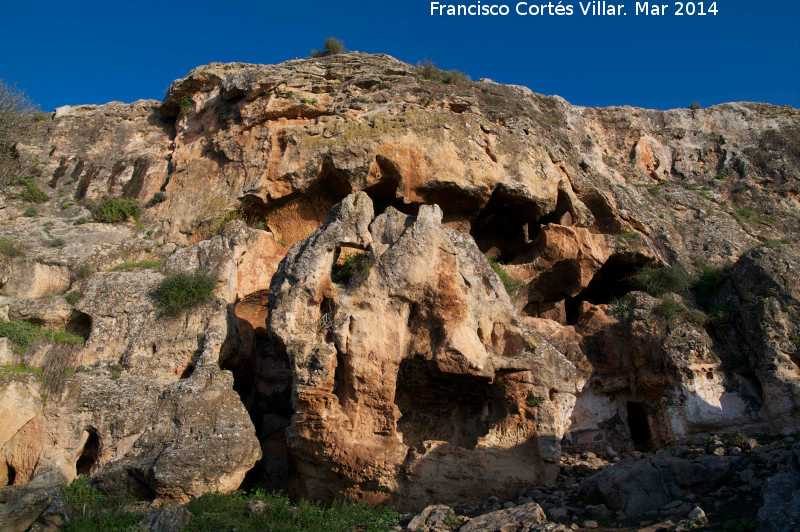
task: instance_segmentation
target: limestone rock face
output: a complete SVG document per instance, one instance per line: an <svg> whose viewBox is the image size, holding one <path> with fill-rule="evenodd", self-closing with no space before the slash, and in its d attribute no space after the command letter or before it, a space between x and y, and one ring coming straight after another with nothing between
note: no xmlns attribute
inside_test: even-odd
<svg viewBox="0 0 800 532"><path fill-rule="evenodd" d="M32 385L3 375L1 388L8 397L1 403L14 411L2 414L4 435L0 435L5 462L16 478L7 481L24 482L34 473L57 468L69 480L79 473L86 474L106 492L126 492L180 502L209 491L229 491L238 488L247 472L262 455L252 423L233 386L232 374L219 368L219 357L230 349L225 338L237 326L222 299L201 306L181 316L162 316L155 307L151 295L163 275L154 271L98 273L89 280L73 314L87 337L83 346L52 346L24 352L26 364L45 368L46 385L34 374L25 374ZM47 391L49 402L41 400Z"/></svg>
<svg viewBox="0 0 800 532"><path fill-rule="evenodd" d="M303 495L330 500L339 493L374 502L388 500L409 508L420 508L433 497L439 500L471 499L516 491L524 484L553 481L556 471L563 425L559 405L572 401L574 368L556 349L525 326L514 309L503 286L471 238L441 225L442 211L436 206L423 206L416 217L406 216L391 208L375 218L372 202L365 193L352 195L336 206L323 227L291 249L271 283L269 331L289 357L293 373L295 414L287 437L297 473L295 489ZM338 261L348 251L362 256L363 270L343 281Z"/></svg>

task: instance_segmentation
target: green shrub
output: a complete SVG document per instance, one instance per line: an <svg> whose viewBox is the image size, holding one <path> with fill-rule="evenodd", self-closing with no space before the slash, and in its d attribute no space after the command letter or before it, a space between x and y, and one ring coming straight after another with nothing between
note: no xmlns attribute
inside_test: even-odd
<svg viewBox="0 0 800 532"><path fill-rule="evenodd" d="M36 217L38 214L38 209L34 206L32 205L27 207L23 214L24 217Z"/></svg>
<svg viewBox="0 0 800 532"><path fill-rule="evenodd" d="M333 282L342 285L349 285L356 284L363 281L368 277L371 264L370 254L365 251L360 253L354 253L349 255L339 264L334 265L331 275Z"/></svg>
<svg viewBox="0 0 800 532"><path fill-rule="evenodd" d="M97 270L98 267L96 263L88 261L80 264L75 270L75 276L77 280L87 279L93 275Z"/></svg>
<svg viewBox="0 0 800 532"><path fill-rule="evenodd" d="M213 225L211 231L213 235L221 235L228 223L235 220L240 220L246 222L246 217L243 211L236 209L231 211L227 211L223 216L216 220Z"/></svg>
<svg viewBox="0 0 800 532"><path fill-rule="evenodd" d="M18 198L29 202L38 204L49 200L49 196L43 191L39 187L35 180L29 178L22 181L25 188L19 194Z"/></svg>
<svg viewBox="0 0 800 532"><path fill-rule="evenodd" d="M421 79L438 82L438 83L454 85L465 83L469 81L469 77L463 72L457 70L445 71L438 68L435 65L432 61L426 61L420 68L420 75Z"/></svg>
<svg viewBox="0 0 800 532"><path fill-rule="evenodd" d="M127 198L112 197L102 201L94 208L93 217L96 221L103 223L120 223L126 221L130 218L138 221L141 214L141 208L137 201L133 199Z"/></svg>
<svg viewBox="0 0 800 532"><path fill-rule="evenodd" d="M700 106L699 102L692 102L694 103L690 104L689 109L693 110L697 110L701 109L701 104Z"/></svg>
<svg viewBox="0 0 800 532"><path fill-rule="evenodd" d="M149 208L161 203L165 201L167 197L165 193L161 191L155 193L151 199L146 202L145 208Z"/></svg>
<svg viewBox="0 0 800 532"><path fill-rule="evenodd" d="M539 406L542 404L542 400L540 397L532 396L528 396L526 400L526 401L529 406L534 408Z"/></svg>
<svg viewBox="0 0 800 532"><path fill-rule="evenodd" d="M186 95L181 101L180 104L180 110L182 114L187 114L192 111L194 106L194 102L191 96Z"/></svg>
<svg viewBox="0 0 800 532"><path fill-rule="evenodd" d="M0 254L4 255L8 257L19 257L25 255L22 249L18 247L9 240L5 238L0 237Z"/></svg>
<svg viewBox="0 0 800 532"><path fill-rule="evenodd" d="M48 221L43 224L43 229L47 232L48 232L54 227L55 223L52 221Z"/></svg>
<svg viewBox="0 0 800 532"><path fill-rule="evenodd" d="M33 114L33 119L36 121L42 121L49 120L51 116L51 113L44 112L42 111L35 111Z"/></svg>
<svg viewBox="0 0 800 532"><path fill-rule="evenodd" d="M645 266L631 278L638 289L646 291L649 295L658 296L668 292L681 294L688 290L693 281L692 276L679 264L677 263L664 268L654 268L650 266Z"/></svg>
<svg viewBox="0 0 800 532"><path fill-rule="evenodd" d="M619 319L626 319L630 316L633 309L630 301L620 301L618 300L612 303L610 310L612 315Z"/></svg>
<svg viewBox="0 0 800 532"><path fill-rule="evenodd" d="M345 53L346 49L342 41L332 37L330 37L324 41L323 50L311 50L312 57L323 57Z"/></svg>
<svg viewBox="0 0 800 532"><path fill-rule="evenodd" d="M517 290L521 287L521 283L512 277L508 273L505 269L503 264L487 256L487 260L492 268L498 276L503 284L509 296L513 297Z"/></svg>
<svg viewBox="0 0 800 532"><path fill-rule="evenodd" d="M0 337L5 337L24 350L29 344L35 340L40 339L56 343L61 343L74 345L83 344L85 340L81 337L64 331L57 331L41 328L28 322L19 320L9 321L0 319Z"/></svg>
<svg viewBox="0 0 800 532"><path fill-rule="evenodd" d="M173 315L189 309L199 304L213 299L213 291L216 285L216 279L208 274L199 271L192 274L184 273L173 273L166 276L158 286L155 292L155 299L158 306L164 314Z"/></svg>
<svg viewBox="0 0 800 532"><path fill-rule="evenodd" d="M163 265L165 261L164 259L157 259L153 260L150 260L134 262L129 262L121 264L122 265L115 266L108 270L110 272L124 271L128 270L137 269L160 269Z"/></svg>
<svg viewBox="0 0 800 532"><path fill-rule="evenodd" d="M81 294L80 290L73 290L68 293L64 296L67 303L73 306L75 305L80 298Z"/></svg>
<svg viewBox="0 0 800 532"><path fill-rule="evenodd" d="M51 240L50 240L48 244L49 246L54 248L58 247L62 247L67 244L66 240L62 238L55 238Z"/></svg>
<svg viewBox="0 0 800 532"><path fill-rule="evenodd" d="M670 298L662 298L660 304L655 308L655 312L661 319L663 325L669 330L674 329L680 320L684 320L696 326L701 327L705 324L708 318L702 312L688 309L680 302Z"/></svg>
<svg viewBox="0 0 800 532"><path fill-rule="evenodd" d="M745 207L737 206L732 208L732 213L735 218L740 221L742 220L753 221L757 219L757 214L753 211Z"/></svg>
<svg viewBox="0 0 800 532"><path fill-rule="evenodd" d="M75 225L82 225L88 222L88 220L85 216L81 216L72 224Z"/></svg>

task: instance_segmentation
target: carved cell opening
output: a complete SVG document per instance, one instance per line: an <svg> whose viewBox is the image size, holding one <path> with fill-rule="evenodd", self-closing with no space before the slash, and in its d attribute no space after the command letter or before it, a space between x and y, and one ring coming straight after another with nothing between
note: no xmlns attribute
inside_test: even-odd
<svg viewBox="0 0 800 532"><path fill-rule="evenodd" d="M98 435L94 429L87 429L88 434L88 438L76 463L76 470L78 475L88 475L93 467L96 463L99 457L99 447L100 443Z"/></svg>
<svg viewBox="0 0 800 532"><path fill-rule="evenodd" d="M650 450L652 446L652 435L648 416L642 404L635 402L627 402L627 421L632 440L637 450L642 451Z"/></svg>
<svg viewBox="0 0 800 532"><path fill-rule="evenodd" d="M398 372L395 402L402 415L397 422L397 429L406 445L418 448L425 440L444 441L460 447L471 449L477 445L479 438L486 435L490 429L494 411L491 386L487 380L445 374L437 370L434 365L419 356L402 361Z"/></svg>

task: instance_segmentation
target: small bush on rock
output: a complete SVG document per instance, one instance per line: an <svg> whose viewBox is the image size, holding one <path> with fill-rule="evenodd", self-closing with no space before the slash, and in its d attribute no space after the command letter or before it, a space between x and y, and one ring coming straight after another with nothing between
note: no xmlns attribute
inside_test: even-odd
<svg viewBox="0 0 800 532"><path fill-rule="evenodd" d="M369 253L363 252L348 255L341 263L334 266L331 276L333 281L338 284L344 285L348 285L362 281L367 278L371 264Z"/></svg>
<svg viewBox="0 0 800 532"><path fill-rule="evenodd" d="M693 281L692 276L679 264L674 264L664 268L654 268L647 266L641 269L638 273L633 276L633 282L640 289L645 291L649 294L657 297L665 293L684 293L692 285Z"/></svg>
<svg viewBox="0 0 800 532"><path fill-rule="evenodd" d="M193 273L174 273L167 275L157 288L154 295L157 305L164 314L173 315L187 310L199 304L213 299L213 291L216 285L216 279L206 273L200 271Z"/></svg>
<svg viewBox="0 0 800 532"><path fill-rule="evenodd" d="M141 214L141 208L137 201L133 199L127 198L112 197L102 201L93 209L93 218L97 221L103 223L120 223L126 221L130 218L138 221Z"/></svg>
<svg viewBox="0 0 800 532"><path fill-rule="evenodd" d="M19 198L32 203L42 203L49 200L49 196L39 188L38 184L33 179L27 178L29 179L24 179L22 183L25 187L19 194Z"/></svg>
<svg viewBox="0 0 800 532"><path fill-rule="evenodd" d="M311 52L313 57L323 57L345 53L346 49L342 41L332 37L330 37L324 41L323 50L312 50Z"/></svg>
<svg viewBox="0 0 800 532"><path fill-rule="evenodd" d="M5 238L0 238L0 254L4 255L8 257L21 257L24 253L23 251L9 240Z"/></svg>
<svg viewBox="0 0 800 532"><path fill-rule="evenodd" d="M516 292L520 287L520 282L510 276L501 263L487 256L490 265L497 274L504 286L509 296L513 297Z"/></svg>

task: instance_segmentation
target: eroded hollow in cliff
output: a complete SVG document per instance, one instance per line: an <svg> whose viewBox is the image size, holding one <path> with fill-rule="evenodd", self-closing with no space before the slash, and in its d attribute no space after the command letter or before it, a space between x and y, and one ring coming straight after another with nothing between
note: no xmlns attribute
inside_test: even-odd
<svg viewBox="0 0 800 532"><path fill-rule="evenodd" d="M636 288L632 278L644 266L649 263L648 259L637 256L615 255L608 259L592 278L589 284L576 296L566 298L565 305L567 324L572 325L578 322L581 303L585 301L596 305L601 304L609 304L625 295Z"/></svg>
<svg viewBox="0 0 800 532"><path fill-rule="evenodd" d="M88 433L88 437L81 453L76 463L76 470L78 475L88 475L95 464L99 456L99 438L96 431L92 428L85 429Z"/></svg>
<svg viewBox="0 0 800 532"><path fill-rule="evenodd" d="M472 223L470 233L481 251L489 254L496 260L502 263L510 263L530 246L531 235L538 235L542 213L540 207L535 203L513 195L498 188L492 194L489 200Z"/></svg>
<svg viewBox="0 0 800 532"><path fill-rule="evenodd" d="M89 338L92 326L92 321L90 316L78 310L73 310L65 326L65 331L79 336L86 340Z"/></svg>
<svg viewBox="0 0 800 532"><path fill-rule="evenodd" d="M491 386L488 380L442 373L430 363L419 356L402 360L398 371L395 403L403 416L397 421L397 429L406 445L417 448L426 440L445 441L463 448L472 449L477 445L478 439L488 433L493 412Z"/></svg>

